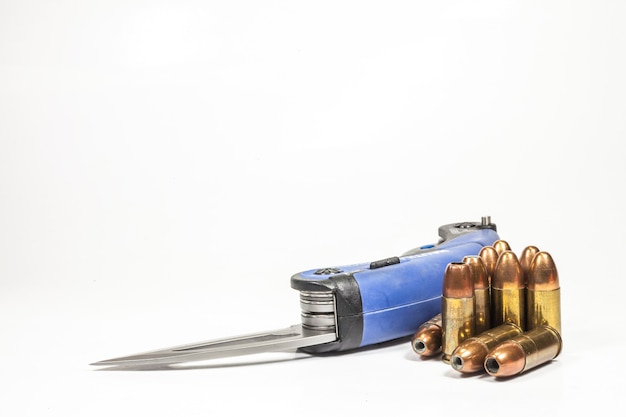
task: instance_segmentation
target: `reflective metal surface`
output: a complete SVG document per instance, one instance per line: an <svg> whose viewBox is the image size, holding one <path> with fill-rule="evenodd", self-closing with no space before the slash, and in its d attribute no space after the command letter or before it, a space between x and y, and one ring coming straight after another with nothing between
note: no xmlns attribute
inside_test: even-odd
<svg viewBox="0 0 626 417"><path fill-rule="evenodd" d="M300 323L287 328L274 331L263 332L240 336L184 345L105 360L91 364L95 366L134 366L164 364L172 364L185 362L206 360L268 352L281 351L332 342L336 340L336 335L334 331L323 331L304 328Z"/></svg>

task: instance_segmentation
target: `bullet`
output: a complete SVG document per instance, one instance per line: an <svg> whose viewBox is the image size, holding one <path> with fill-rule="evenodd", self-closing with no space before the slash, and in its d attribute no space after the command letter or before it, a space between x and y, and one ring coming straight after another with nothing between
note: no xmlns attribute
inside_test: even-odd
<svg viewBox="0 0 626 417"><path fill-rule="evenodd" d="M485 267L487 271L490 278L492 277L499 254L493 246L485 246L479 251L479 255L483 261Z"/></svg>
<svg viewBox="0 0 626 417"><path fill-rule="evenodd" d="M526 303L524 279L524 275L519 260L513 251L504 251L499 257L491 280L492 310L491 325L494 327L507 322L512 322L525 330L525 311Z"/></svg>
<svg viewBox="0 0 626 417"><path fill-rule="evenodd" d="M522 329L513 323L506 323L499 326L492 328L464 341L454 350L450 361L452 368L462 373L472 373L484 371L484 361L489 352L505 340L511 339L522 334Z"/></svg>
<svg viewBox="0 0 626 417"><path fill-rule="evenodd" d="M561 334L561 315L560 286L558 273L553 259L549 253L544 251L540 251L534 257L529 269L527 287L527 331L543 325L550 326Z"/></svg>
<svg viewBox="0 0 626 417"><path fill-rule="evenodd" d="M503 342L495 347L485 358L484 366L487 373L492 376L499 377L507 377L516 375L550 361L555 358L560 354L562 347L562 342L560 334L554 329L548 326L541 326Z"/></svg>
<svg viewBox="0 0 626 417"><path fill-rule="evenodd" d="M440 313L435 316L421 325L413 336L411 344L414 351L418 354L426 357L433 356L441 351L442 343L442 314Z"/></svg>
<svg viewBox="0 0 626 417"><path fill-rule="evenodd" d="M512 249L511 248L507 241L500 239L495 241L492 245L499 255L506 251L510 251Z"/></svg>
<svg viewBox="0 0 626 417"><path fill-rule="evenodd" d="M528 271L530 267L532 261L534 257L540 250L535 246L530 245L524 248L521 253L519 259L525 278L525 283L529 282L528 281Z"/></svg>
<svg viewBox="0 0 626 417"><path fill-rule="evenodd" d="M442 292L442 348L443 354L442 359L444 363L450 363L450 358L453 351L461 342L474 335L475 328L474 297L474 286L469 265L462 262L454 262L448 264L444 273Z"/></svg>
<svg viewBox="0 0 626 417"><path fill-rule="evenodd" d="M470 266L470 270L474 284L475 308L475 335L491 328L491 304L490 281L488 273L480 256L466 256L462 261Z"/></svg>

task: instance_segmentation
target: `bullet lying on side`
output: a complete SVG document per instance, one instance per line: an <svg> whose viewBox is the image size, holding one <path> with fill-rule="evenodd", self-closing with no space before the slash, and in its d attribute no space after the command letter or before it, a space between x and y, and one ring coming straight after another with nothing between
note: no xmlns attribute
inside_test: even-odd
<svg viewBox="0 0 626 417"><path fill-rule="evenodd" d="M451 358L451 365L453 369L463 373L474 373L480 371L484 371L484 361L489 352L503 341L511 339L521 334L523 329L512 323L506 323L483 332L462 342L454 351Z"/></svg>
<svg viewBox="0 0 626 417"><path fill-rule="evenodd" d="M422 356L428 357L433 356L440 352L441 352L442 342L442 314L440 313L424 323L419 327L412 339L411 346L416 353Z"/></svg>
<svg viewBox="0 0 626 417"><path fill-rule="evenodd" d="M561 353L562 341L559 332L548 326L541 326L503 342L496 347L485 357L484 367L487 373L492 376L499 377L507 377L516 375L550 361L557 357Z"/></svg>

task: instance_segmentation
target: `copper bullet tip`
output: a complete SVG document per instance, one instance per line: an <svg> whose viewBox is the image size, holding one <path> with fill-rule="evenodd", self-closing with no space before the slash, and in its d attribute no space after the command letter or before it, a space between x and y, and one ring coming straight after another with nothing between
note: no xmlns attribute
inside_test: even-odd
<svg viewBox="0 0 626 417"><path fill-rule="evenodd" d="M492 288L503 289L521 289L525 287L525 281L523 271L520 263L514 252L508 250L500 254L492 277L491 284Z"/></svg>
<svg viewBox="0 0 626 417"><path fill-rule="evenodd" d="M424 323L418 328L411 341L411 346L416 353L422 356L432 356L441 351L442 341L442 326L443 322L442 313L439 313Z"/></svg>
<svg viewBox="0 0 626 417"><path fill-rule="evenodd" d="M559 278L557 270L553 259L549 253L544 251L539 251L534 257L529 269L527 286L529 290L542 291L552 291L560 288Z"/></svg>
<svg viewBox="0 0 626 417"><path fill-rule="evenodd" d="M491 277L495 268L499 254L493 246L485 246L480 250L479 255L483 261L485 267L489 276Z"/></svg>
<svg viewBox="0 0 626 417"><path fill-rule="evenodd" d="M482 370L484 365L484 359L488 353L486 345L475 338L467 340L456 348L453 353L450 362L453 369L463 373L473 373Z"/></svg>
<svg viewBox="0 0 626 417"><path fill-rule="evenodd" d="M442 296L449 298L470 298L474 296L474 284L469 265L462 262L453 262L448 264L444 273L442 292Z"/></svg>
<svg viewBox="0 0 626 417"><path fill-rule="evenodd" d="M492 376L499 377L503 377L512 376L520 373L524 370L526 363L525 353L520 344L508 342L503 342L489 353L485 358L484 367L487 373Z"/></svg>
<svg viewBox="0 0 626 417"><path fill-rule="evenodd" d="M500 239L495 241L492 245L500 256L503 252L511 250L511 248L507 241Z"/></svg>
<svg viewBox="0 0 626 417"><path fill-rule="evenodd" d="M412 341L413 350L421 356L433 356L441 350L442 336L441 328L437 328L436 326L431 326L421 330L420 332L416 333Z"/></svg>
<svg viewBox="0 0 626 417"><path fill-rule="evenodd" d="M474 280L474 289L479 290L486 289L490 287L490 281L489 276L483 262L482 258L479 256L466 256L463 260L470 268L471 274Z"/></svg>
<svg viewBox="0 0 626 417"><path fill-rule="evenodd" d="M534 257L540 250L535 246L530 245L524 248L521 253L519 259L521 265L524 273L527 273Z"/></svg>

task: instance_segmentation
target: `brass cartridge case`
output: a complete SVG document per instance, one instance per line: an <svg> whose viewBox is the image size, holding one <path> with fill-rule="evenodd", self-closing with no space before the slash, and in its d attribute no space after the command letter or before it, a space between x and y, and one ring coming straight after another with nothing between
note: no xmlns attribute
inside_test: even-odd
<svg viewBox="0 0 626 417"><path fill-rule="evenodd" d="M542 251L536 254L529 268L527 288L527 331L543 325L549 326L561 333L561 307L560 286L558 273L552 257L548 252Z"/></svg>
<svg viewBox="0 0 626 417"><path fill-rule="evenodd" d="M521 253L519 257L520 264L522 268L524 275L525 281L525 285L528 281L528 273L531 264L534 257L540 250L535 246L530 245L524 248Z"/></svg>
<svg viewBox="0 0 626 417"><path fill-rule="evenodd" d="M454 350L450 361L452 368L462 373L472 373L484 371L484 361L489 352L503 341L511 339L522 334L522 329L513 323L506 323L499 326L492 328L464 341Z"/></svg>
<svg viewBox="0 0 626 417"><path fill-rule="evenodd" d="M499 255L506 251L510 251L512 249L511 248L508 242L504 240L500 239L497 239L492 245Z"/></svg>
<svg viewBox="0 0 626 417"><path fill-rule="evenodd" d="M474 283L475 309L475 334L479 334L491 327L491 292L489 275L480 256L466 256L462 261L470 266L470 270Z"/></svg>
<svg viewBox="0 0 626 417"><path fill-rule="evenodd" d="M475 334L475 317L474 310L475 308L474 287L469 265L462 262L453 262L448 265L444 273L442 297L442 324L443 328L442 337L442 361L449 364L452 353L457 346L462 342Z"/></svg>
<svg viewBox="0 0 626 417"><path fill-rule="evenodd" d="M412 339L411 345L416 354L427 357L433 356L441 351L442 343L442 314L440 313L422 324L417 330Z"/></svg>
<svg viewBox="0 0 626 417"><path fill-rule="evenodd" d="M515 324L525 330L526 302L524 280L524 275L519 260L513 251L505 251L499 256L491 282L492 310L491 325L494 327L504 323L510 322Z"/></svg>
<svg viewBox="0 0 626 417"><path fill-rule="evenodd" d="M511 339L503 342L494 348L485 358L484 366L487 373L492 376L499 377L506 377L516 375L550 361L557 357L560 353L562 348L562 342L560 334L554 329L548 326L540 326Z"/></svg>
<svg viewBox="0 0 626 417"><path fill-rule="evenodd" d="M479 251L479 255L483 261L485 267L490 278L492 277L499 254L493 246L485 246Z"/></svg>

